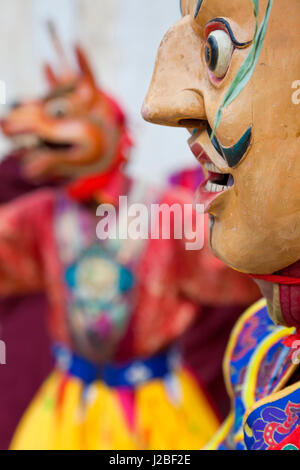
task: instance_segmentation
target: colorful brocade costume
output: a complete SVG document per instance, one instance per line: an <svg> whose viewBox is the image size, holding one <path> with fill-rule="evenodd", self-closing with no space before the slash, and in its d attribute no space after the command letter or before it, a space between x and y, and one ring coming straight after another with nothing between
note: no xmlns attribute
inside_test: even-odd
<svg viewBox="0 0 300 470"><path fill-rule="evenodd" d="M290 347L284 344L285 340L295 333L294 329L276 326L269 317L265 300L261 300L247 311L238 323L232 334L224 362L224 370L227 386L232 402L232 412L218 433L208 447L209 449L228 450L232 449L241 450L300 450L300 381L289 386L289 381L299 368L299 362L293 361Z"/></svg>
<svg viewBox="0 0 300 470"><path fill-rule="evenodd" d="M49 322L57 359L57 368L46 382L22 420L12 445L12 449L82 449L199 448L209 439L216 429L218 422L205 396L192 376L180 363L175 352L168 349L173 340L190 324L197 311L196 304L185 299L180 300L176 291L165 292L164 283L173 275L171 271L164 271L163 265L174 259L174 247L168 248L170 241L163 242L158 272L151 271L151 278L144 271L142 279L138 279L140 259L131 257L128 263L117 262L118 242L98 242L95 232L95 216L88 210L69 199L63 191L42 190L1 208L1 291L10 293L46 289L50 303ZM132 292L138 287L142 297L140 306L133 307ZM152 257L140 262L147 271L154 261ZM96 350L100 351L99 361L92 357Z"/></svg>
<svg viewBox="0 0 300 470"><path fill-rule="evenodd" d="M201 312L200 303L191 299L198 293L200 284L207 287L201 291L201 299L206 305L215 300L216 290L225 304L232 302L232 292L229 287L235 284L238 304L256 295L256 290L249 287L248 279L228 269L217 260L213 260L207 248L198 252L198 263L194 262L195 252L185 250L184 240L149 240L145 249L132 252L132 245L126 245L124 261L120 261L122 248L117 240L98 241L96 237L96 218L89 209L71 200L63 190L49 190L45 189L24 197L0 209L0 229L1 291L10 293L46 289L50 304L49 326L55 347L57 368L42 388L22 420L12 444L12 449L199 449L211 438L218 426L218 420L209 402L197 382L181 362L171 345ZM182 188L171 188L160 201L167 204L191 202L192 192ZM190 299L182 292L190 292ZM42 432L40 422L44 423Z"/></svg>
<svg viewBox="0 0 300 470"><path fill-rule="evenodd" d="M198 264L193 263L195 252L185 251L184 240L149 240L143 248L138 242L128 244L117 240L99 241L96 236L97 218L87 207L71 199L63 189L44 189L18 199L0 209L1 225L0 229L1 293L30 292L43 289L49 298L50 308L48 319L57 365L55 370L43 386L22 420L12 444L12 449L186 449L202 447L218 428L218 420L206 396L198 382L184 365L172 344L188 327L202 312L201 304L208 305L215 302L215 292L218 291L223 303L231 306L233 297L230 286L235 285L234 297L238 306L252 299L257 293L245 277L238 275L213 258L207 248L198 252ZM161 197L161 204L186 203L192 202L192 191L176 185ZM137 185L122 177L123 194L130 194ZM156 191L143 189L148 204L159 197ZM195 302L180 294L187 289ZM202 173L197 170L192 178L200 178ZM95 349L100 352L100 358L94 358Z"/></svg>

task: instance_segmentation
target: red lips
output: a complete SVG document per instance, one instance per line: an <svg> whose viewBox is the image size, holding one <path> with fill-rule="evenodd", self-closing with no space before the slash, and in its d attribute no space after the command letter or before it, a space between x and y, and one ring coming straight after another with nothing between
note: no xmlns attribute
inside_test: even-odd
<svg viewBox="0 0 300 470"><path fill-rule="evenodd" d="M194 199L194 205L201 204L199 205L204 205L204 212L208 213L211 205L216 198L220 195L220 192L210 192L205 189L206 185L209 180L208 178L197 188ZM199 162L204 165L206 163L211 163L211 160L201 145L197 142L190 144L191 151Z"/></svg>
<svg viewBox="0 0 300 470"><path fill-rule="evenodd" d="M199 162L211 162L210 158L209 157L206 153L202 147L199 143L195 142L196 143L191 144L190 149L191 147L191 150L194 155Z"/></svg>

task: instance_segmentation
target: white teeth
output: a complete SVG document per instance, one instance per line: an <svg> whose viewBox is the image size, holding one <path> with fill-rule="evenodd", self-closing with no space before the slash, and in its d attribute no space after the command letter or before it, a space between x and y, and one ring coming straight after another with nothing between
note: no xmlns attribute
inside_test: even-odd
<svg viewBox="0 0 300 470"><path fill-rule="evenodd" d="M226 186L216 184L209 181L206 183L205 190L208 192L215 193L222 192L228 189L228 187Z"/></svg>
<svg viewBox="0 0 300 470"><path fill-rule="evenodd" d="M40 141L38 137L36 135L30 134L23 134L25 135L21 135L13 137L14 144L15 144L17 148L30 148L28 149L34 148L38 146Z"/></svg>
<svg viewBox="0 0 300 470"><path fill-rule="evenodd" d="M210 172L218 174L222 174L222 172L212 163L208 163L208 162L204 164L205 168Z"/></svg>

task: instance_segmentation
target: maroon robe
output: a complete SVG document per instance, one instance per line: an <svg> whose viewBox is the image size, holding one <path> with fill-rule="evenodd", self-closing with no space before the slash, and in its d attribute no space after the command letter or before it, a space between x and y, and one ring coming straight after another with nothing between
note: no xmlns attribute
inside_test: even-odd
<svg viewBox="0 0 300 470"><path fill-rule="evenodd" d="M0 449L4 450L8 448L15 429L22 415L38 389L53 367L50 342L48 337L46 323L47 300L42 293L32 295L9 297L0 299L0 339L6 343L6 365L0 365ZM5 203L15 198L38 188L39 186L27 182L22 175L17 155L6 159L0 164L0 203Z"/></svg>

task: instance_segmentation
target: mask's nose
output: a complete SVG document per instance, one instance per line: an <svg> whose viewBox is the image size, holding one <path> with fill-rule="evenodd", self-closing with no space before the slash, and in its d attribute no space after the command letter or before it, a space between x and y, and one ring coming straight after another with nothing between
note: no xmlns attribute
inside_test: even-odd
<svg viewBox="0 0 300 470"><path fill-rule="evenodd" d="M202 61L201 57L202 41L200 37L195 30L190 16L186 16L169 30L163 39L158 52L155 68L149 91L143 105L142 112L143 118L147 121L157 124L170 126L191 127L196 127L206 119L205 107L202 92Z"/></svg>

